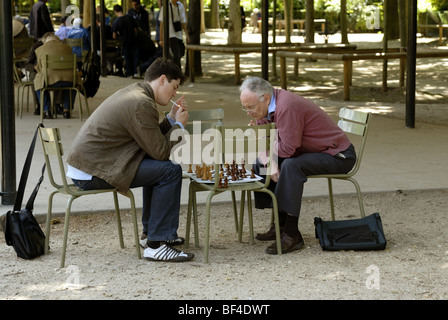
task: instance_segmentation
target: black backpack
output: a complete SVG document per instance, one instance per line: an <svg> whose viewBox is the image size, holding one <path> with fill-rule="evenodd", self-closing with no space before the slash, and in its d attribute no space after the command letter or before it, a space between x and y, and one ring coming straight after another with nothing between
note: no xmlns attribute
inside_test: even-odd
<svg viewBox="0 0 448 320"><path fill-rule="evenodd" d="M85 94L86 98L94 97L98 90L100 85L100 80L101 71L97 55L92 54L92 50L87 54L86 59L82 69L82 77Z"/></svg>

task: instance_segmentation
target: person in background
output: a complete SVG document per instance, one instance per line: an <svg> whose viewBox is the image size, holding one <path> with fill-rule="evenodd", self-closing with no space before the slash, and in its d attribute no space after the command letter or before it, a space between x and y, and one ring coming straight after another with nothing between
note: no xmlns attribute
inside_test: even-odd
<svg viewBox="0 0 448 320"><path fill-rule="evenodd" d="M139 76L137 70L139 62L139 46L137 38L138 32L138 26L135 20L132 16L123 14L123 8L119 5L114 5L114 12L117 17L113 22L112 31L112 35L114 39L120 38L122 41L122 46L123 54L125 59L126 77L130 78Z"/></svg>
<svg viewBox="0 0 448 320"><path fill-rule="evenodd" d="M270 189L275 194L278 204L279 223L282 253L287 253L300 249L305 245L298 227L298 222L304 185L309 175L349 172L355 164L356 154L353 146L343 130L318 106L312 102L298 95L283 89L274 89L268 81L258 77L248 77L242 84L240 88L240 97L243 111L253 118L249 125L269 123L274 122L278 135L278 140L275 146L277 161L271 164L275 167L271 175ZM255 192L255 206L260 209L267 208L272 208L272 201L270 196L264 193ZM256 236L258 240L267 241L276 239L275 226L272 225L268 231ZM266 164L266 159L260 157L254 165L254 172L260 175L260 168ZM275 242L265 250L269 254L277 254L277 247Z"/></svg>
<svg viewBox="0 0 448 320"><path fill-rule="evenodd" d="M66 25L66 21L68 17L69 16L63 16L61 19L61 24L59 28L55 33L58 37L62 40L66 39L68 36L69 29Z"/></svg>
<svg viewBox="0 0 448 320"><path fill-rule="evenodd" d="M146 71L143 82L136 82L118 91L105 100L86 121L79 131L72 145L67 159L68 167L67 174L80 189L89 190L115 188L120 192L126 192L130 188L143 187L143 200L142 215L143 233L141 241L144 248L143 257L149 260L172 262L182 262L192 260L195 255L175 249L174 245L182 244L185 240L177 236L182 182L182 167L169 160L171 150L179 141L171 141L171 135L175 130L180 131L186 124L188 120L187 104L183 96L175 102L179 106L173 105L170 112L160 123L157 105L165 106L174 98L179 87L184 79L180 68L171 60L159 58Z"/></svg>
<svg viewBox="0 0 448 320"><path fill-rule="evenodd" d="M169 0L169 15L168 13L169 20L169 45L171 58L181 67L181 59L185 53L185 46L183 42L183 35L182 30L186 36L186 43L189 43L189 36L187 31L186 16L185 9L183 5L180 1L174 0ZM160 30L160 38L159 43L163 48L164 31L163 10L165 9L161 7L159 12Z"/></svg>
<svg viewBox="0 0 448 320"><path fill-rule="evenodd" d="M30 34L37 42L46 32L54 32L54 29L51 20L48 8L47 8L46 4L49 0L40 0L34 4L31 10L29 18L29 24Z"/></svg>
<svg viewBox="0 0 448 320"><path fill-rule="evenodd" d="M141 30L150 35L149 15L145 8L141 5L140 0L132 0L132 8L128 10L127 14L133 17L136 21Z"/></svg>
<svg viewBox="0 0 448 320"><path fill-rule="evenodd" d="M74 55L75 53L78 59L82 59L84 53L87 52L91 51L91 47L90 36L88 32L82 25L82 19L80 18L75 18L73 21L73 27L69 30L67 38L70 39L82 39L82 49L81 46L73 46L72 51Z"/></svg>
<svg viewBox="0 0 448 320"><path fill-rule="evenodd" d="M40 100L41 90L45 84L45 79L43 71L43 61L46 55L63 55L72 54L72 48L68 45L64 43L52 32L45 34L42 38L43 45L39 46L35 51L36 57L36 74L34 80L34 85L39 102ZM73 70L64 70L50 69L48 72L48 87L60 87L73 86L73 82L81 83L82 81L78 73L77 79L73 79ZM73 105L76 95L76 91L63 90L63 99L64 103L63 110L63 114L64 118L70 118L70 105ZM52 119L52 115L50 111L50 95L48 91L45 91L43 109L44 113L43 118L48 119Z"/></svg>

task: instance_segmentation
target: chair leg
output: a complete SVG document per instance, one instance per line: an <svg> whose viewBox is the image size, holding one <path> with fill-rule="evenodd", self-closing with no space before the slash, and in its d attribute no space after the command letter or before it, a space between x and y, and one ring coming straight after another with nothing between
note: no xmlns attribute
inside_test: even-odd
<svg viewBox="0 0 448 320"><path fill-rule="evenodd" d="M253 223L252 208L252 204L251 191L247 191L248 212L249 231L250 238L251 244L254 244L254 240Z"/></svg>
<svg viewBox="0 0 448 320"><path fill-rule="evenodd" d="M126 196L130 199L131 205L132 219L133 223L134 237L135 244L137 257L141 260L141 255L138 230L137 213L136 215L135 199L133 193L129 190Z"/></svg>
<svg viewBox="0 0 448 320"><path fill-rule="evenodd" d="M328 183L329 195L330 206L331 214L331 218L334 222L335 218L334 201L333 195L332 182L331 178L327 178Z"/></svg>
<svg viewBox="0 0 448 320"><path fill-rule="evenodd" d="M195 247L199 247L199 233L198 222L197 203L196 193L194 193L193 200L193 222L194 226L195 242Z"/></svg>
<svg viewBox="0 0 448 320"><path fill-rule="evenodd" d="M236 231L238 232L239 229L238 224L238 214L236 202L236 198L235 191L231 191L232 202L234 215L234 219Z"/></svg>
<svg viewBox="0 0 448 320"><path fill-rule="evenodd" d="M241 194L240 207L240 219L238 233L238 240L241 244L242 240L242 232L244 221L243 223L244 218L244 214L245 198L246 192L244 189Z"/></svg>
<svg viewBox="0 0 448 320"><path fill-rule="evenodd" d="M268 189L263 189L265 190L260 190L260 192L264 192L269 194L271 196L273 208L272 212L273 214L275 228L276 234L276 239L277 251L278 255L282 255L281 242L281 238L279 222L278 211L278 205L277 200L275 195L272 191Z"/></svg>
<svg viewBox="0 0 448 320"><path fill-rule="evenodd" d="M205 235L204 256L204 262L207 263L209 262L209 258L210 230L210 209L212 197L215 195L215 192L210 192L210 193L207 198L206 203L206 214L205 231Z"/></svg>
<svg viewBox="0 0 448 320"><path fill-rule="evenodd" d="M365 210L364 208L362 195L360 187L358 183L355 179L351 178L347 179L352 182L354 185L356 189L358 198L359 208L360 206L361 217L364 218L365 216Z"/></svg>
<svg viewBox="0 0 448 320"><path fill-rule="evenodd" d="M46 221L45 234L45 254L48 254L49 250L49 244L51 225L52 213L52 209L53 197L57 192L55 191L50 194L48 201L48 208Z"/></svg>
<svg viewBox="0 0 448 320"><path fill-rule="evenodd" d="M122 228L120 212L119 207L117 192L115 191L114 190L113 194L115 211L117 223L119 239L120 246L123 250L124 246L123 235Z"/></svg>
<svg viewBox="0 0 448 320"><path fill-rule="evenodd" d="M190 234L191 220L192 203L191 184L190 182L190 188L187 211L186 229L185 234L185 248L188 249L189 247Z"/></svg>
<svg viewBox="0 0 448 320"><path fill-rule="evenodd" d="M65 216L64 227L64 235L63 240L61 257L60 268L64 268L65 264L66 249L69 227L70 213L72 201L78 197L74 196L71 196L68 201L67 204Z"/></svg>
<svg viewBox="0 0 448 320"><path fill-rule="evenodd" d="M44 105L43 107L44 99L44 89L41 89L40 92L40 120L42 124L43 122L43 109Z"/></svg>

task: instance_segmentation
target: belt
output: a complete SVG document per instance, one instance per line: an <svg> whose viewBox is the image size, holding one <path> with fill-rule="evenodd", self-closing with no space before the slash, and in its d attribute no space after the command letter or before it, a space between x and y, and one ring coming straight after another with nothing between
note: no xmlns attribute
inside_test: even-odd
<svg viewBox="0 0 448 320"><path fill-rule="evenodd" d="M335 155L335 157L342 159L356 159L356 155L355 150L353 144L350 144L349 148L344 151L340 152Z"/></svg>

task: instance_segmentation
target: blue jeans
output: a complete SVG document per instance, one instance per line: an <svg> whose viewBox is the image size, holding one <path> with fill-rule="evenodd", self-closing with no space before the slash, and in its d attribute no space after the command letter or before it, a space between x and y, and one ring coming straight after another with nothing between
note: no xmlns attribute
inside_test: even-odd
<svg viewBox="0 0 448 320"><path fill-rule="evenodd" d="M76 97L76 91L74 90L63 90L64 106L64 111L69 111L70 109L70 105L74 106L73 105ZM50 101L50 96L48 91L45 91L44 96L44 100L43 111L49 111L51 102ZM59 81L48 87L63 87L72 86L73 84L72 82L64 81ZM37 90L36 91L37 97L40 104L41 89ZM71 103L70 102L70 97L72 98Z"/></svg>
<svg viewBox="0 0 448 320"><path fill-rule="evenodd" d="M173 240L178 237L177 232L179 221L179 215L182 180L182 170L181 166L170 161L160 161L149 158L145 158L141 162L132 182L129 188L143 187L143 204L142 215L143 233L147 234L148 240L155 241L164 241ZM100 178L94 177L92 180L78 180L72 179L76 186L84 190L91 190L107 188L115 188Z"/></svg>

